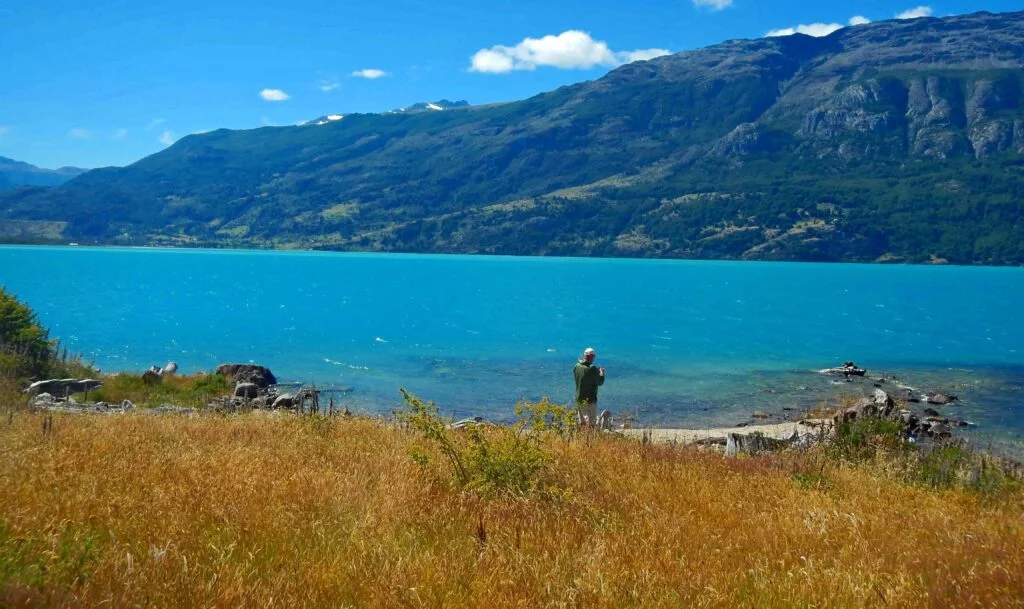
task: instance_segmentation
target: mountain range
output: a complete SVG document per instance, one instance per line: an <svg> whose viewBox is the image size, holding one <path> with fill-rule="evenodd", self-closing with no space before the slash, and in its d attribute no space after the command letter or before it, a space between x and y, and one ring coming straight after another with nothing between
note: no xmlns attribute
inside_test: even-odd
<svg viewBox="0 0 1024 609"><path fill-rule="evenodd" d="M62 184L89 170L75 167L64 167L54 170L40 168L25 162L18 161L0 156L0 191L24 185L47 186L54 186Z"/></svg>
<svg viewBox="0 0 1024 609"><path fill-rule="evenodd" d="M426 252L788 260L944 262L967 264L1022 264L1024 254L1024 12L878 22L846 28L820 38L801 35L735 41L622 66L598 80L571 85L518 102L480 106L452 104L443 110L333 115L298 126L216 131L185 137L167 149L123 168L95 169L55 188L25 187L0 194L0 238L10 240Z"/></svg>

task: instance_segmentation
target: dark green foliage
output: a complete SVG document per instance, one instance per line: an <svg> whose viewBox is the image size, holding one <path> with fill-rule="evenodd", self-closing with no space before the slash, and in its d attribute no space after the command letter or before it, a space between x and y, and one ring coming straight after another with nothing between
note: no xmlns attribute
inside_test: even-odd
<svg viewBox="0 0 1024 609"><path fill-rule="evenodd" d="M399 420L424 437L434 449L441 453L456 484L483 497L505 494L523 496L543 490L542 480L553 457L541 445L545 432L553 432L560 435L571 428L570 408L556 406L546 400L536 405L520 404L517 408L519 423L513 427L492 426L471 424L459 429L450 428L450 421L439 416L437 406L431 402L425 402L402 389L405 406L398 414ZM430 464L430 454L419 448L412 455L413 460L425 468ZM532 431L526 425L534 425Z"/></svg>
<svg viewBox="0 0 1024 609"><path fill-rule="evenodd" d="M906 438L906 426L901 422L891 421L876 417L861 417L851 421L845 421L837 426L828 445L829 451L833 457L857 461L872 459L881 451L899 451L907 448Z"/></svg>
<svg viewBox="0 0 1024 609"><path fill-rule="evenodd" d="M49 366L52 355L52 346L49 340L47 331L40 325L34 312L15 297L4 289L0 287L0 375L17 378L32 377L45 373Z"/></svg>

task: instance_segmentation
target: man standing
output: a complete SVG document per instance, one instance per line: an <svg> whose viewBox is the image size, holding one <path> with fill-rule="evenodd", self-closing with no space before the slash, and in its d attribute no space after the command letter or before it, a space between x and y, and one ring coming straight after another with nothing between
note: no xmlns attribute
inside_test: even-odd
<svg viewBox="0 0 1024 609"><path fill-rule="evenodd" d="M605 376L605 368L592 366L597 353L591 348L587 348L584 352L583 357L575 366L573 370L576 389L576 401L582 424L593 427L596 423L596 407L598 395L598 387L604 384Z"/></svg>

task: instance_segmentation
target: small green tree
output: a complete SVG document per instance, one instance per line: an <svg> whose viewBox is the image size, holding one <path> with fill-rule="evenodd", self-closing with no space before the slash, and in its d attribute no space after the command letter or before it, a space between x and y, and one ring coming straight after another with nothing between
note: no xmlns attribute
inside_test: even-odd
<svg viewBox="0 0 1024 609"><path fill-rule="evenodd" d="M516 407L518 423L511 427L471 424L459 429L452 428L448 421L439 416L436 404L422 400L402 389L405 406L398 414L399 419L434 444L447 462L457 485L484 497L506 494L526 496L542 487L541 482L553 458L543 447L544 434L551 433L561 436L573 428L572 410L545 400L537 404L521 403ZM423 466L429 463L429 454L418 450L412 457Z"/></svg>
<svg viewBox="0 0 1024 609"><path fill-rule="evenodd" d="M52 358L52 345L48 338L48 332L39 323L36 315L29 307L22 303L12 294L0 286L0 375L15 378L33 377L45 373Z"/></svg>

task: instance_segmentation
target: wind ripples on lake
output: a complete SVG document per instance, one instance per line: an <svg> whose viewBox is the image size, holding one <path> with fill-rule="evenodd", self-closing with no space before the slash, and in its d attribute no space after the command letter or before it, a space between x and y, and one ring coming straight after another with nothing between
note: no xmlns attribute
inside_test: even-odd
<svg viewBox="0 0 1024 609"><path fill-rule="evenodd" d="M609 378L601 393L601 406L635 415L641 423L669 425L731 424L748 419L752 411L811 406L842 391L863 392L871 386L840 387L813 371L852 359L875 373L891 374L920 389L950 390L964 398L957 409L1003 437L1020 438L1024 336L1017 312L1024 300L1024 269L996 268L352 254L297 252L34 247L4 247L0 249L0 282L34 308L53 334L106 370L139 370L174 359L186 371L210 370L224 362L257 362L268 366L283 380L343 387L349 408L386 413L399 404L399 386L439 403L447 412L507 419L518 398L571 400L571 366L585 346L594 346Z"/></svg>

